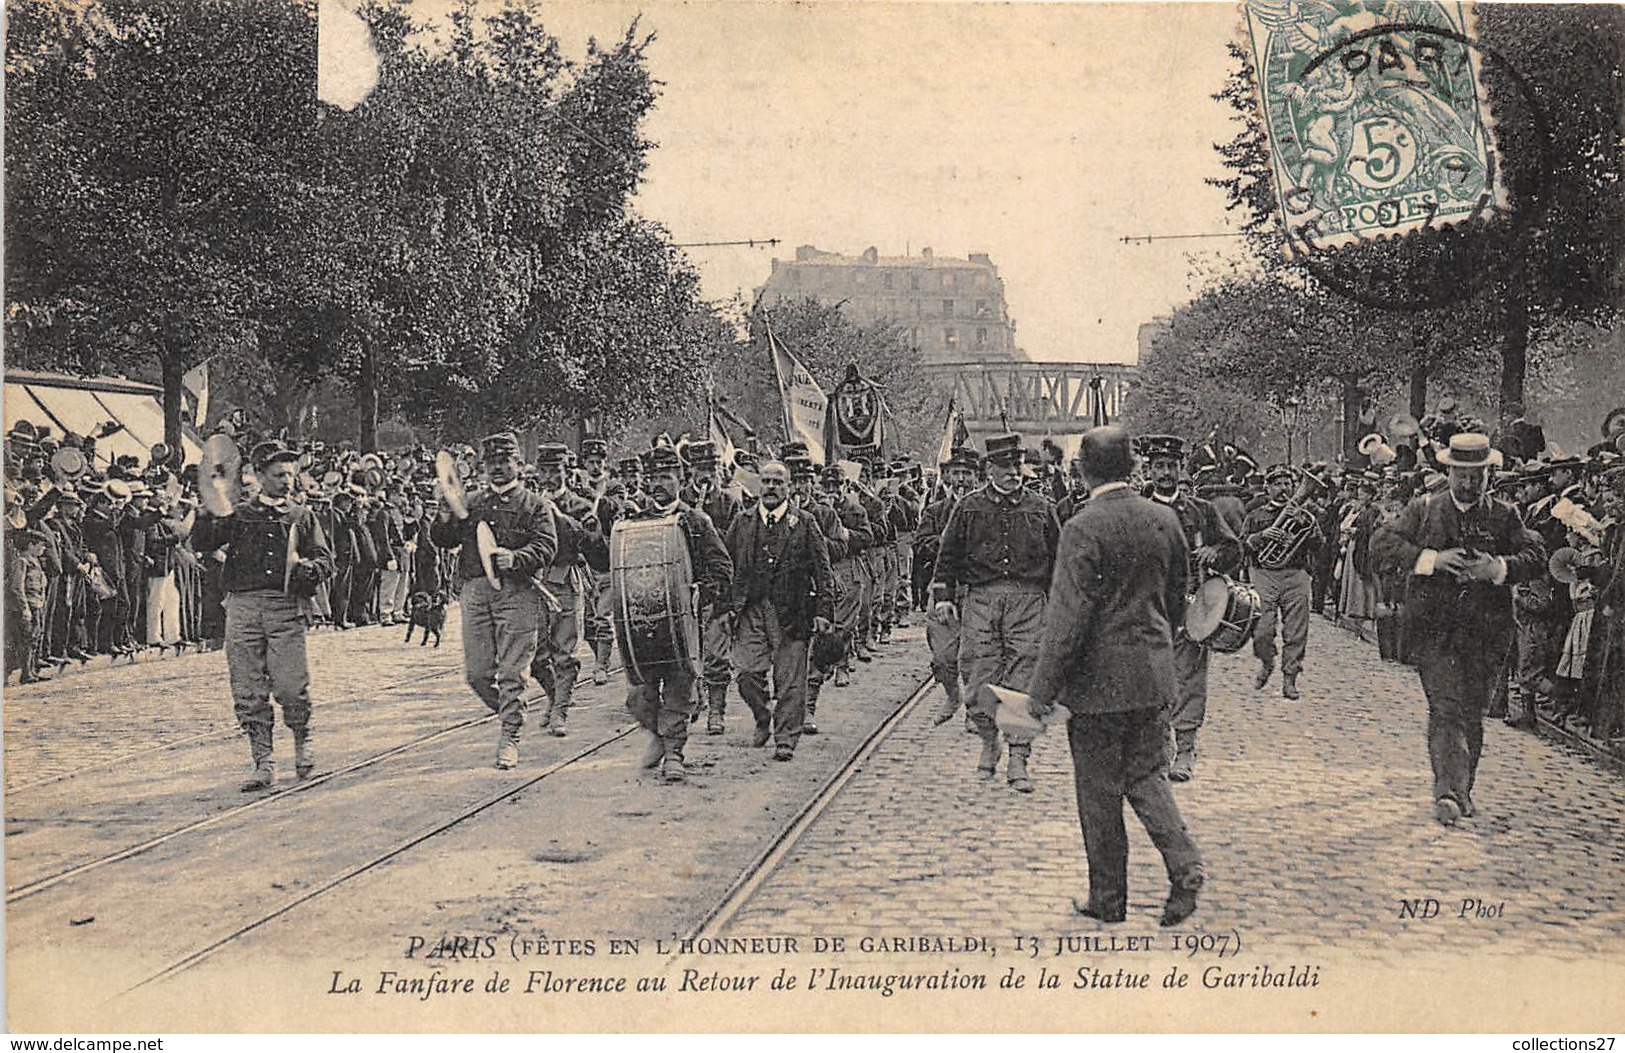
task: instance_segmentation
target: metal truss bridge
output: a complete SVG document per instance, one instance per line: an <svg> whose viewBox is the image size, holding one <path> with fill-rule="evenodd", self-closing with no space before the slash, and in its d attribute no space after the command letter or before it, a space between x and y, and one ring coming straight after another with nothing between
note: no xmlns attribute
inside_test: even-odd
<svg viewBox="0 0 1625 1053"><path fill-rule="evenodd" d="M979 435L993 434L1007 428L1030 436L1047 434L1056 436L1081 434L1095 424L1097 404L1113 422L1119 418L1126 395L1135 382L1137 371L1133 365L1110 363L997 361L931 363L925 368L938 385L949 390L970 432Z"/></svg>

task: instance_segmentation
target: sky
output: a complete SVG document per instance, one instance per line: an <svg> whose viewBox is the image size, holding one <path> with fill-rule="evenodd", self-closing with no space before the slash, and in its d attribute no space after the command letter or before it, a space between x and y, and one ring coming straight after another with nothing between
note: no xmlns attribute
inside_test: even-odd
<svg viewBox="0 0 1625 1053"><path fill-rule="evenodd" d="M1233 230L1221 193L1202 179L1223 174L1211 144L1234 134L1227 107L1211 100L1230 66L1224 43L1239 36L1239 7L1233 3L1179 4L786 3L738 0L708 3L548 3L540 6L543 24L578 58L589 35L615 39L635 15L657 37L649 52L652 71L664 86L646 132L657 144L636 202L642 214L665 223L679 243L778 238L775 248L690 248L709 298L748 295L766 279L772 257L791 258L799 244L856 255L872 244L884 255L989 253L1003 278L1019 345L1036 361L1134 362L1139 325L1190 298L1191 253L1222 251L1234 241L1222 238L1124 244L1123 236L1208 234Z"/></svg>

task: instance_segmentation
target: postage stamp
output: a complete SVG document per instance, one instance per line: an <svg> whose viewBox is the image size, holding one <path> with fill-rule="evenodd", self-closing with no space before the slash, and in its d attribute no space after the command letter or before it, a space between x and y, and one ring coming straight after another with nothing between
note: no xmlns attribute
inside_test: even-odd
<svg viewBox="0 0 1625 1053"><path fill-rule="evenodd" d="M1492 119L1483 96L1479 50L1474 41L1472 7L1467 3L1342 0L1247 0L1245 5L1256 81L1281 213L1293 251L1328 249L1480 217L1505 206L1505 191L1498 171Z"/></svg>

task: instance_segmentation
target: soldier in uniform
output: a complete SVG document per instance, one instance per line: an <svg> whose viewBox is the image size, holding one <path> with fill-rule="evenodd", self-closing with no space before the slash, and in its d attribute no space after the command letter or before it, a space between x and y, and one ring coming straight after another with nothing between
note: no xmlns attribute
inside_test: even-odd
<svg viewBox="0 0 1625 1053"><path fill-rule="evenodd" d="M860 615L859 660L870 661L868 653L873 645L889 641L890 611L895 589L895 529L891 521L886 498L876 491L877 483L873 455L867 452L854 455L853 459L862 467L855 489L856 495L866 514L873 534L873 541L864 554L864 562L868 571ZM881 474L887 470L882 465Z"/></svg>
<svg viewBox="0 0 1625 1053"><path fill-rule="evenodd" d="M613 644L612 612L609 574L588 568L586 573L589 591L584 633L594 656L593 682L597 685L607 684ZM612 522L619 505L611 491L615 482L613 474L607 469L608 445L601 438L586 438L581 441L580 455L582 483L589 501L596 503L602 533L607 537L608 530L602 524Z"/></svg>
<svg viewBox="0 0 1625 1053"><path fill-rule="evenodd" d="M837 588L834 623L843 644L842 656L835 672L835 686L840 687L849 684L860 627L860 611L865 580L865 571L862 560L863 553L873 542L873 532L866 513L851 489L839 464L823 468L821 483L822 502L835 512L846 538L843 558L832 558L832 570Z"/></svg>
<svg viewBox="0 0 1625 1053"><path fill-rule="evenodd" d="M331 576L334 567L326 538L310 509L288 501L297 469L298 453L273 439L256 445L250 458L259 483L259 494L236 503L229 515L218 517L201 508L190 537L200 553L227 547L222 580L225 593L225 648L237 720L249 739L253 771L242 787L245 793L269 787L275 780L273 696L282 709L283 721L294 737L296 775L307 779L315 768L308 735L311 713L304 619L299 597L312 595L317 585ZM210 480L208 484L226 489L224 480Z"/></svg>
<svg viewBox="0 0 1625 1053"><path fill-rule="evenodd" d="M994 721L996 702L987 686L994 683L1023 689L1031 677L1037 656L1045 603L1061 529L1051 502L1023 487L1021 437L1012 433L990 437L987 443L987 485L965 496L954 508L942 536L932 586L935 618L960 622L960 664L965 683L965 699L984 744L976 769L985 778L993 778L1000 753L1000 736ZM1031 744L1009 744L1007 779L1012 789L1029 794L1034 788L1026 765Z"/></svg>
<svg viewBox="0 0 1625 1053"><path fill-rule="evenodd" d="M735 619L734 656L740 695L751 709L756 721L753 747L775 740L775 761L791 761L804 728L808 648L812 635L832 630L834 584L826 541L815 520L797 512L790 500L790 471L781 461L762 464L758 510L735 518L726 540L733 567L733 580L729 606ZM769 671L773 678L773 700L766 689Z"/></svg>
<svg viewBox="0 0 1625 1053"><path fill-rule="evenodd" d="M970 447L956 448L940 469L947 485L944 496L926 508L922 514L916 542L933 567L938 559L941 537L953 510L960 500L976 486L981 474L980 456ZM933 675L944 688L946 698L935 714L934 723L944 724L955 715L963 704L959 662L960 628L957 620L932 618L927 620L926 633ZM979 734L972 719L967 714L967 729ZM952 598L958 603L963 599L962 593Z"/></svg>
<svg viewBox="0 0 1625 1053"><path fill-rule="evenodd" d="M891 466L892 477L896 480L891 513L896 534L895 546L897 569L897 582L893 606L895 627L906 627L908 623L907 615L915 606L912 577L914 558L913 552L923 506L919 493L911 484L915 466L906 460L897 460Z"/></svg>
<svg viewBox="0 0 1625 1053"><path fill-rule="evenodd" d="M813 519L825 539L830 560L833 586L831 629L814 640L809 652L807 687L803 734L817 734L816 711L822 688L844 658L845 645L839 631L842 607L847 601L845 588L834 569L846 561L849 535L832 503L825 499L818 486L818 470L810 458L802 457L787 462L791 480L791 499L796 510ZM835 646L826 646L830 638L835 641Z"/></svg>
<svg viewBox="0 0 1625 1053"><path fill-rule="evenodd" d="M1144 435L1139 444L1152 485L1151 500L1172 508L1179 519L1188 549L1186 587L1193 595L1207 575L1233 573L1241 559L1240 543L1225 521L1209 502L1180 488L1184 451L1184 440L1172 435ZM1167 774L1170 781L1183 782L1193 778L1197 734L1206 717L1208 650L1190 639L1179 625L1173 629L1173 650L1176 691L1170 719L1175 739L1175 759Z"/></svg>
<svg viewBox="0 0 1625 1053"><path fill-rule="evenodd" d="M1301 698L1296 681L1302 668L1306 650L1311 599L1310 567L1321 542L1318 525L1284 567L1272 569L1259 566L1255 553L1271 540L1269 533L1292 494L1296 474L1290 466L1276 463L1266 472L1267 499L1248 508L1245 526L1245 539L1249 556L1249 579L1260 595L1262 610L1253 635L1254 655L1261 661L1254 688L1263 690L1275 668L1277 615L1281 629L1282 696L1292 701Z"/></svg>
<svg viewBox="0 0 1625 1053"><path fill-rule="evenodd" d="M558 443L542 443L537 450L537 477L543 495L553 506L558 543L552 560L540 577L547 592L543 603L548 612L546 628L540 635L530 672L551 699L548 714L541 723L556 737L565 737L579 661L575 654L579 641L578 610L583 610L590 597L585 577L589 564L608 574L608 546L590 502L567 486L566 447Z"/></svg>
<svg viewBox="0 0 1625 1053"><path fill-rule="evenodd" d="M733 570L728 551L708 515L681 501L682 462L674 448L660 445L647 453L647 502L626 516L630 520L678 517L700 595L701 610L714 603L726 606ZM651 733L650 747L644 758L644 768L660 766L663 782L680 783L687 777L684 759L695 677L685 669L673 668L661 675L629 687L627 707L638 722Z"/></svg>
<svg viewBox="0 0 1625 1053"><path fill-rule="evenodd" d="M444 501L431 530L431 539L438 547L460 549L457 563L466 679L472 689L502 721L495 767L509 770L518 764L518 744L526 714L525 674L536 653L543 601L534 576L551 565L559 544L552 503L521 485L518 437L504 432L483 439L481 455L490 487L467 500L467 518L458 519ZM480 524L488 525L496 544L489 557L494 584L487 576L478 541Z"/></svg>
<svg viewBox="0 0 1625 1053"><path fill-rule="evenodd" d="M732 644L730 618L725 604L715 603L701 610L703 664L707 735L725 734L726 697L733 670L730 655ZM706 513L720 535L724 537L741 507L739 495L722 486L715 444L708 440L687 444L684 453L692 478L681 494L685 503Z"/></svg>

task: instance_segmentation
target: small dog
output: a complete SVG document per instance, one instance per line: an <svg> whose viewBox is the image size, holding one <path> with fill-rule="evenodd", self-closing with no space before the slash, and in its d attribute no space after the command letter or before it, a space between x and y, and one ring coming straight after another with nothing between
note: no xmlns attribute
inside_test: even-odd
<svg viewBox="0 0 1625 1053"><path fill-rule="evenodd" d="M420 646L426 645L432 631L437 649L441 643L441 636L445 621L447 601L442 593L416 592L410 595L408 603L408 626L405 642L410 643L414 628L422 627L423 631Z"/></svg>

